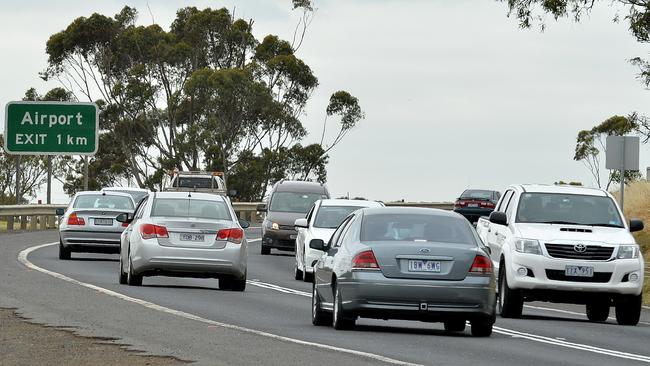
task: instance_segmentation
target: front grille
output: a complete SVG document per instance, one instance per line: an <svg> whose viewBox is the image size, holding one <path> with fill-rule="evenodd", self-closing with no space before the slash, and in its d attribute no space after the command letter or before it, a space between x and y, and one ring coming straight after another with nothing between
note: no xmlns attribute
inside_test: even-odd
<svg viewBox="0 0 650 366"><path fill-rule="evenodd" d="M284 230L295 230L295 226L291 225L279 225L279 229Z"/></svg>
<svg viewBox="0 0 650 366"><path fill-rule="evenodd" d="M590 260L607 260L611 258L614 248L615 247L610 247L594 245L586 245L586 248L584 252L577 252L574 248L573 244L547 244L545 246L549 255L555 258Z"/></svg>
<svg viewBox="0 0 650 366"><path fill-rule="evenodd" d="M594 272L594 277L582 277L566 276L565 271L563 270L554 270L546 269L546 274L548 279L553 280L559 281L580 282L605 283L610 281L612 274L611 272Z"/></svg>

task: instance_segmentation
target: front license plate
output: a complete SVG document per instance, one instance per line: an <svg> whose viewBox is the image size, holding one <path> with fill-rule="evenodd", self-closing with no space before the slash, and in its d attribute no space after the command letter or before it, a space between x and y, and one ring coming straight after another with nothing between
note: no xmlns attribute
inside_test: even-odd
<svg viewBox="0 0 650 366"><path fill-rule="evenodd" d="M594 269L593 267L585 266L566 266L565 269L565 274L566 276L577 277L593 277L594 275Z"/></svg>
<svg viewBox="0 0 650 366"><path fill-rule="evenodd" d="M205 235L203 234L180 234L180 240L183 241L200 241L200 242L204 241Z"/></svg>
<svg viewBox="0 0 650 366"><path fill-rule="evenodd" d="M107 226L112 226L113 224L113 219L99 218L95 218L94 220L94 224L96 225Z"/></svg>
<svg viewBox="0 0 650 366"><path fill-rule="evenodd" d="M441 269L441 265L439 261L419 260L409 260L408 264L408 268L409 272L428 272L439 273Z"/></svg>
<svg viewBox="0 0 650 366"><path fill-rule="evenodd" d="M291 240L296 239L296 235L292 235L294 234L290 235L290 238Z"/></svg>
<svg viewBox="0 0 650 366"><path fill-rule="evenodd" d="M475 208L479 206L479 204L474 203L472 204L468 204L467 207Z"/></svg>

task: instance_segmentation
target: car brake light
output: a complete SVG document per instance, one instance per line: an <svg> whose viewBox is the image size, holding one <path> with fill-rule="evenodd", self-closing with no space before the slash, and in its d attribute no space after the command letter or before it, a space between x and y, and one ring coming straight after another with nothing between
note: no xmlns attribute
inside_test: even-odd
<svg viewBox="0 0 650 366"><path fill-rule="evenodd" d="M218 231L217 236L217 240L225 240L236 244L240 244L243 240L244 232L241 228L230 228L228 229L222 229Z"/></svg>
<svg viewBox="0 0 650 366"><path fill-rule="evenodd" d="M372 269L374 270L379 269L379 266L375 256L372 250L367 250L357 254L352 261L352 269Z"/></svg>
<svg viewBox="0 0 650 366"><path fill-rule="evenodd" d="M458 199L455 203L454 207L456 208L460 208L464 206L465 205L465 201L459 200Z"/></svg>
<svg viewBox="0 0 650 366"><path fill-rule="evenodd" d="M489 258L482 255L476 255L469 272L475 274L491 274L493 271L493 266L491 261Z"/></svg>
<svg viewBox="0 0 650 366"><path fill-rule="evenodd" d="M85 225L85 221L83 218L79 217L78 217L76 213L71 213L69 217L68 218L68 225Z"/></svg>
<svg viewBox="0 0 650 366"><path fill-rule="evenodd" d="M150 224L143 224L140 228L141 237L144 239L161 238L168 238L169 236L166 227Z"/></svg>

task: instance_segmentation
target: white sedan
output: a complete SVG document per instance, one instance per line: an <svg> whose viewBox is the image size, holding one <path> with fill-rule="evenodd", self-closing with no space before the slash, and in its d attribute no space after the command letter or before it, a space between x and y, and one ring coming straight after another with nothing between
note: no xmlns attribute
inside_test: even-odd
<svg viewBox="0 0 650 366"><path fill-rule="evenodd" d="M313 264L322 256L323 252L309 247L309 242L314 239L320 239L327 243L335 230L346 217L352 212L362 208L380 207L384 207L383 203L374 201L360 200L336 199L326 199L316 201L308 213L306 218L296 219L295 226L298 231L296 242L294 274L296 280L312 281L314 271Z"/></svg>

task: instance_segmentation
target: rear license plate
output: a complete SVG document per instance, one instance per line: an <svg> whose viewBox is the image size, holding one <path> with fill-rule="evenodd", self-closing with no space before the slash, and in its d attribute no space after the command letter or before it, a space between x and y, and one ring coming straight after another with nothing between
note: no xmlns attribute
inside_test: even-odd
<svg viewBox="0 0 650 366"><path fill-rule="evenodd" d="M96 218L94 219L94 223L95 225L108 226L112 226L113 224L113 219L101 218Z"/></svg>
<svg viewBox="0 0 650 366"><path fill-rule="evenodd" d="M409 272L432 272L436 273L440 272L441 264L439 261L419 260L409 260L408 264L408 268Z"/></svg>
<svg viewBox="0 0 650 366"><path fill-rule="evenodd" d="M205 235L203 234L180 234L180 240L183 241L204 241L205 237Z"/></svg>
<svg viewBox="0 0 650 366"><path fill-rule="evenodd" d="M585 266L566 266L565 269L565 274L566 276L577 277L593 277L594 275L594 269L593 267Z"/></svg>
<svg viewBox="0 0 650 366"><path fill-rule="evenodd" d="M471 203L466 206L468 207L475 208L479 206L479 204L475 203Z"/></svg>

